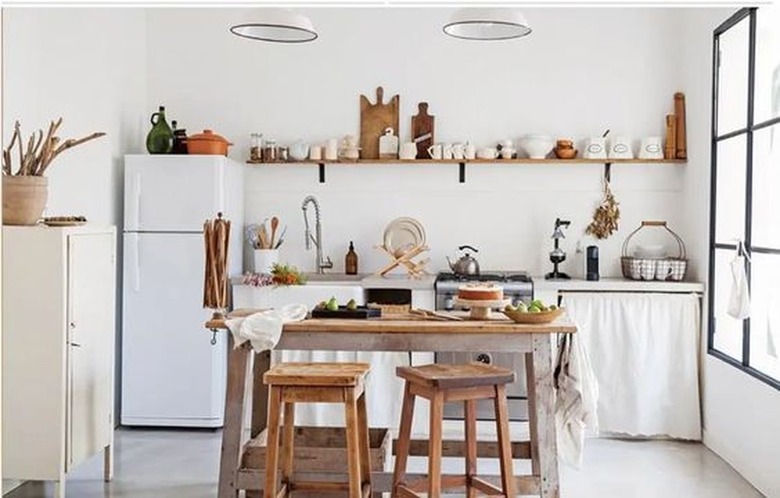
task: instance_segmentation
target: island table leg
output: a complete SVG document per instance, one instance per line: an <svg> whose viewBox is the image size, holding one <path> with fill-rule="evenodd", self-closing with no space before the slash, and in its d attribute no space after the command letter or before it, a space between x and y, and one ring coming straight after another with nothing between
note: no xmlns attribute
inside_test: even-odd
<svg viewBox="0 0 780 498"><path fill-rule="evenodd" d="M235 349L232 334L228 334L228 372L225 405L224 424L222 439L218 493L218 498L235 498L239 495L236 484L237 472L241 457L244 408L244 395L248 361L250 348L245 345Z"/></svg>
<svg viewBox="0 0 780 498"><path fill-rule="evenodd" d="M540 498L559 498L560 492L558 469L556 432L555 419L553 372L551 334L533 334L533 359L534 385L529 391L534 393L535 401L532 405L535 413L530 417L533 424L534 419L536 428L531 430L531 435L536 435L538 448L538 466L540 477Z"/></svg>

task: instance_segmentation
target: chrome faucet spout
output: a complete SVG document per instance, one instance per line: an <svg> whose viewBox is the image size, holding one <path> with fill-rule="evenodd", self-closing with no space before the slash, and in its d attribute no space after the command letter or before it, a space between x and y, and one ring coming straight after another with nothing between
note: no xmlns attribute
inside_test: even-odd
<svg viewBox="0 0 780 498"><path fill-rule="evenodd" d="M314 196L309 195L304 198L301 207L303 213L305 225L305 245L307 250L311 249L311 244L314 244L316 251L316 272L320 274L325 272L322 270L332 268L333 264L328 256L327 261L323 261L322 248L322 232L320 206L318 202ZM307 209L308 204L312 204L314 208L315 218L315 235L312 235L309 223Z"/></svg>

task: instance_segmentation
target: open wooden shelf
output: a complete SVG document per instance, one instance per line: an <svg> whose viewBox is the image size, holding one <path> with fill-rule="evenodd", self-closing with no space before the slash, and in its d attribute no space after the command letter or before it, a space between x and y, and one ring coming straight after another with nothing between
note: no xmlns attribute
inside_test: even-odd
<svg viewBox="0 0 780 498"><path fill-rule="evenodd" d="M314 164L319 166L319 183L325 183L325 165L372 165L395 164L415 165L428 164L459 165L459 183L465 183L465 177L466 165L473 164L481 165L496 164L530 165L557 164L600 164L605 166L604 176L609 181L611 174L611 166L622 164L651 164L674 165L687 164L687 159L590 159L578 158L565 160L556 158L542 159L518 158L520 159L475 159L471 160L463 159L416 159L412 160L388 159L332 160L316 160L265 162L248 160L247 163L258 166L283 166L306 165Z"/></svg>

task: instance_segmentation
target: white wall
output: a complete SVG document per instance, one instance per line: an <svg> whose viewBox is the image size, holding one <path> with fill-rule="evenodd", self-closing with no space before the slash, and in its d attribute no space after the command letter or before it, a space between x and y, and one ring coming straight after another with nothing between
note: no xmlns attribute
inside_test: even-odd
<svg viewBox="0 0 780 498"><path fill-rule="evenodd" d="M48 129L49 120L64 117L59 133L63 139L80 137L95 131L104 131L108 135L72 149L59 156L47 171L49 182L49 198L45 215L85 215L92 223L122 226L123 154L142 151L146 129L146 44L145 9L87 8L3 8L2 67L3 106L2 117L4 145L10 138L14 121L19 120L26 135L39 128ZM119 342L121 318L121 271L118 270L117 311L117 346Z"/></svg>
<svg viewBox="0 0 780 498"><path fill-rule="evenodd" d="M767 497L780 497L780 417L780 392L714 357L704 354L702 374L704 443L727 461ZM694 270L700 279L706 281L709 237L709 198L711 85L712 34L715 27L734 13L737 9L680 10L685 28L681 42L686 68L685 88L689 115L702 117L688 120L689 162L685 170L685 210L687 218L686 229L691 235L689 244L695 263ZM705 320L704 326L705 350L707 325Z"/></svg>
<svg viewBox="0 0 780 498"><path fill-rule="evenodd" d="M386 96L401 94L401 138L408 138L410 118L418 101L427 100L436 120L437 141L471 140L481 145L534 132L583 138L606 130L634 137L663 134L664 115L671 111L673 93L679 89L682 76L673 9L532 9L525 12L536 30L529 38L507 43L471 43L445 37L440 30L452 9L313 9L308 11L321 35L315 43L297 46L257 43L231 36L227 28L246 14L244 10L208 9L156 9L148 12L149 110L162 103L190 132L211 126L237 144L230 154L242 162L248 155L249 132L258 131L285 143L300 138L312 142L359 131L359 93L373 94L376 85L384 85ZM315 193L323 204L325 250L341 269L349 240L355 240L361 260L361 271L376 271L386 260L373 246L380 242L385 225L396 216L415 216L426 226L434 269L445 266L444 255L455 253L456 246L467 242L480 248L482 268L547 271L553 221L558 216L574 221L565 247L572 252L601 196L601 168L593 165L551 166L476 166L468 168L466 185L457 184L457 166L365 166L328 168L326 185L317 184L316 166L254 167L248 176L246 219L255 221L277 213L290 227L282 258L312 271L314 254L304 252L301 201L306 194ZM682 197L684 166L614 166L614 186L623 214L621 229L602 249L603 274L619 275L618 255L625 236L644 219L667 219L674 228L683 229Z"/></svg>

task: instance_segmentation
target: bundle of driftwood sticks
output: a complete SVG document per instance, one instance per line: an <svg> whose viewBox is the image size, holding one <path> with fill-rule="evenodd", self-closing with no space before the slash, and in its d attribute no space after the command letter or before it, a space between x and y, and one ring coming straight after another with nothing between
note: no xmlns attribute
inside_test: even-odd
<svg viewBox="0 0 780 498"><path fill-rule="evenodd" d="M214 309L219 313L227 309L228 305L228 257L230 230L230 221L222 219L222 213L218 213L218 218L214 220L207 220L204 224L205 258L205 273L203 307Z"/></svg>
<svg viewBox="0 0 780 498"><path fill-rule="evenodd" d="M39 130L31 135L25 147L18 120L15 124L14 132L9 146L3 150L3 175L42 176L54 159L64 151L86 142L105 135L103 132L96 132L78 139L68 139L63 141L55 134L62 123L62 117L56 121L52 121L45 136L43 130ZM13 157L12 150L18 143L18 159L19 163L17 171L13 172Z"/></svg>

